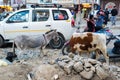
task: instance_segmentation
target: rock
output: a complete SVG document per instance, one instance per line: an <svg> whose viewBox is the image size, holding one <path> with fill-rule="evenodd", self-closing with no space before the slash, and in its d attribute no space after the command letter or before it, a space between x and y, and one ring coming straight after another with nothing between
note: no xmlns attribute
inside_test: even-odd
<svg viewBox="0 0 120 80"><path fill-rule="evenodd" d="M74 64L75 63L71 61L71 63L70 61L68 65L67 63L64 67L65 72L68 74L70 74L72 70Z"/></svg>
<svg viewBox="0 0 120 80"><path fill-rule="evenodd" d="M84 67L84 70L88 72L92 69Z"/></svg>
<svg viewBox="0 0 120 80"><path fill-rule="evenodd" d="M109 70L110 69L108 64L104 63L103 64L103 69L107 70L108 72Z"/></svg>
<svg viewBox="0 0 120 80"><path fill-rule="evenodd" d="M92 65L96 65L97 63L97 61L93 59L88 59L88 62L92 64Z"/></svg>
<svg viewBox="0 0 120 80"><path fill-rule="evenodd" d="M116 76L119 74L117 72L113 72L113 75Z"/></svg>
<svg viewBox="0 0 120 80"><path fill-rule="evenodd" d="M80 72L80 74L83 78L87 79L91 79L93 76L94 72L92 71L86 72L88 71L82 70L84 71Z"/></svg>
<svg viewBox="0 0 120 80"><path fill-rule="evenodd" d="M110 71L116 72L118 68L119 67L113 65L111 66L110 67Z"/></svg>
<svg viewBox="0 0 120 80"><path fill-rule="evenodd" d="M67 65L66 63L62 61L58 61L58 65L63 69L64 69L64 66Z"/></svg>
<svg viewBox="0 0 120 80"><path fill-rule="evenodd" d="M58 74L55 74L52 78L52 80L58 80L59 78Z"/></svg>
<svg viewBox="0 0 120 80"><path fill-rule="evenodd" d="M0 66L7 66L8 64L6 61L0 60Z"/></svg>
<svg viewBox="0 0 120 80"><path fill-rule="evenodd" d="M62 60L70 60L68 61L72 60L69 56L66 55L59 58Z"/></svg>
<svg viewBox="0 0 120 80"><path fill-rule="evenodd" d="M74 58L75 54L74 55L71 51L68 55L70 58Z"/></svg>
<svg viewBox="0 0 120 80"><path fill-rule="evenodd" d="M117 72L120 72L120 68L117 68Z"/></svg>
<svg viewBox="0 0 120 80"><path fill-rule="evenodd" d="M91 68L92 65L90 63L86 62L85 61L84 67L87 68Z"/></svg>
<svg viewBox="0 0 120 80"><path fill-rule="evenodd" d="M96 71L95 67L92 66L91 69L94 73Z"/></svg>
<svg viewBox="0 0 120 80"><path fill-rule="evenodd" d="M94 74L93 78L90 80L101 80L97 74Z"/></svg>
<svg viewBox="0 0 120 80"><path fill-rule="evenodd" d="M77 55L75 55L73 59L74 61L78 62L80 59L81 58Z"/></svg>
<svg viewBox="0 0 120 80"><path fill-rule="evenodd" d="M52 60L48 62L49 64L54 65L55 64L55 60Z"/></svg>
<svg viewBox="0 0 120 80"><path fill-rule="evenodd" d="M76 72L80 72L83 71L83 64L80 62L76 62L73 67Z"/></svg>
<svg viewBox="0 0 120 80"><path fill-rule="evenodd" d="M104 80L105 79L109 76L108 73L106 73L104 69L99 66L97 66L96 69L96 73L100 78L100 79Z"/></svg>

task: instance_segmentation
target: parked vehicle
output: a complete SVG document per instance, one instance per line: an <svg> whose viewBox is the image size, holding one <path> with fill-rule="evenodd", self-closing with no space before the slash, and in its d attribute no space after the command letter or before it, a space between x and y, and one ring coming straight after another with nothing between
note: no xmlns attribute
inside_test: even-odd
<svg viewBox="0 0 120 80"><path fill-rule="evenodd" d="M13 40L16 36L24 34L25 35L35 35L42 34L46 32L51 29L57 29L57 31L59 34L59 40L55 41L53 40L49 41L51 42L49 43L52 48L61 48L66 40L70 39L71 36L75 29L74 26L74 21L72 17L73 17L70 11L68 10L70 9L60 8L31 8L27 9L22 9L14 12L7 17L3 20L0 23L0 48L5 43L12 42ZM60 19L57 17L60 13L61 14L65 17L61 19Z"/></svg>

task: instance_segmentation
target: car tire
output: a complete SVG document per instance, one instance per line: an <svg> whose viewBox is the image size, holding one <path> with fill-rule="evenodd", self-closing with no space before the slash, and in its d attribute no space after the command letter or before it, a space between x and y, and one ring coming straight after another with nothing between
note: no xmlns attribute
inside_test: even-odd
<svg viewBox="0 0 120 80"><path fill-rule="evenodd" d="M56 41L52 39L49 44L49 46L53 49L61 49L64 44L65 41L63 36L61 35L60 34L58 38L60 38Z"/></svg>
<svg viewBox="0 0 120 80"><path fill-rule="evenodd" d="M68 55L71 51L70 52L70 48L69 44L67 44L63 46L62 49L62 54L64 55Z"/></svg>
<svg viewBox="0 0 120 80"><path fill-rule="evenodd" d="M2 37L0 35L0 47L2 47L4 43L4 41Z"/></svg>

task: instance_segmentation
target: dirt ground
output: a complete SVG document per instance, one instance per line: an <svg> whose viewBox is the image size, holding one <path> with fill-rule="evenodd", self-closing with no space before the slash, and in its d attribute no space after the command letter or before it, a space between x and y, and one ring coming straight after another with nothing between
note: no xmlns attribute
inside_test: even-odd
<svg viewBox="0 0 120 80"><path fill-rule="evenodd" d="M14 61L12 64L5 66L0 66L0 80L28 80L27 78L27 74L31 71L32 71L33 68L38 66L41 65L48 63L48 61L50 61L54 60L60 56L62 56L61 53L61 49L57 50L55 49L56 50L51 49L47 49L45 50L49 51L47 56L43 57L33 58L31 58L23 62L18 62ZM0 59L2 59L6 57L6 53L9 52L11 48L0 48ZM110 62L110 65L113 65L120 66L120 62L119 61L117 62ZM65 79L68 80L79 80L77 76L76 75L73 79L71 76L67 76L71 78L66 79L68 78ZM109 49L113 47L113 42L115 41L111 42L108 46ZM65 80L64 78L61 80Z"/></svg>
<svg viewBox="0 0 120 80"><path fill-rule="evenodd" d="M61 54L61 50L46 49L47 52L48 50L48 56L35 58L31 58L23 62L18 62L14 61L12 64L5 66L1 66L0 69L0 80L28 80L27 78L27 74L31 71L32 71L33 68L39 66L39 65L43 65L49 62L50 61L54 60L60 56L62 56ZM0 57L1 59L6 57L6 55L5 50L6 52L10 50L10 48L3 48L1 49L0 50ZM80 77L76 75L76 76L70 78L70 76L68 76L64 79L64 78L60 80L80 80L78 78ZM110 65L115 65L120 66L120 62L117 62L113 63L115 62L110 62Z"/></svg>
<svg viewBox="0 0 120 80"><path fill-rule="evenodd" d="M32 71L33 68L43 64L46 64L48 61L53 60L59 56L60 50L56 50L47 49L45 50L50 51L49 53L48 51L48 56L43 57L31 58L30 58L23 62L18 62L14 61L12 64L5 66L1 66L0 69L0 80L27 80L27 74L31 71ZM8 50L9 52L10 48L4 48L4 49L0 49L0 58L2 59L6 57L6 56L5 49L6 49L7 52Z"/></svg>

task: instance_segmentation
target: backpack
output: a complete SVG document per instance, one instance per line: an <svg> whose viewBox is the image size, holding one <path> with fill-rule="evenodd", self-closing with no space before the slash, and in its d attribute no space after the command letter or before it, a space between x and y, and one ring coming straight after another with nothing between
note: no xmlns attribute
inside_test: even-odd
<svg viewBox="0 0 120 80"><path fill-rule="evenodd" d="M120 40L118 40L114 42L114 46L112 50L113 53L116 54L120 54Z"/></svg>

